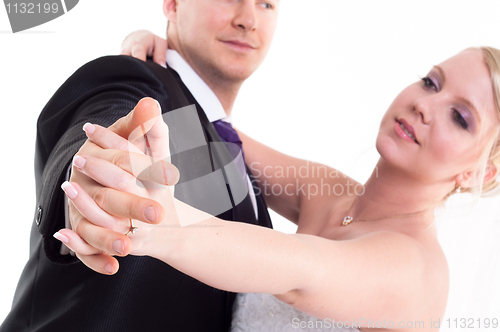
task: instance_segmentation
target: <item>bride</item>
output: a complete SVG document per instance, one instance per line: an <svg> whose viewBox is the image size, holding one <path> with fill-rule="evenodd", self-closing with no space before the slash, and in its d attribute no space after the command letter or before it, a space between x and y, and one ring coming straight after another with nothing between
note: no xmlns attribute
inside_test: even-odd
<svg viewBox="0 0 500 332"><path fill-rule="evenodd" d="M461 192L485 192L495 187L500 161L499 131L500 125L500 51L488 46L466 50L433 67L425 77L404 89L390 105L381 122L376 142L380 158L374 171L364 186L345 176L328 176L339 172L325 167L327 176L304 178L278 176L268 169L311 167L308 162L279 153L241 134L248 165L255 165L261 180L299 194L275 196L267 192L266 201L272 208L298 225L297 234L290 235L251 225L221 220L185 205L171 196L170 191L136 187L134 178L130 178L131 195L147 197L162 203L167 215L159 225L151 225L134 220L132 225L140 231L123 236L131 227L128 221L115 226L115 238L125 240L128 254L154 257L211 286L241 294L235 307L232 331L292 331L298 328L322 328L334 331L366 331L370 328L395 331L430 331L438 328L436 321L444 315L449 282L447 262L437 239L433 213L450 195ZM109 175L117 169L109 160L80 155L86 160L82 172L108 187L118 188ZM93 223L101 226L98 220L89 218L98 207L78 184L65 183L64 189L77 192L72 201L81 213ZM306 196L297 191L299 186L313 185L347 189L351 184L351 194ZM57 232L68 238L67 245L77 253L99 252L70 230L64 229ZM89 139L103 148L114 148L106 142L117 142L117 134L96 125ZM131 162L137 165L150 162L151 156L131 153ZM154 173L158 168L153 167L147 180L162 182ZM159 113L153 106L149 111L152 117ZM105 274L104 263L95 270ZM121 165L123 173L132 166ZM188 227L171 227L179 225L194 224Z"/></svg>

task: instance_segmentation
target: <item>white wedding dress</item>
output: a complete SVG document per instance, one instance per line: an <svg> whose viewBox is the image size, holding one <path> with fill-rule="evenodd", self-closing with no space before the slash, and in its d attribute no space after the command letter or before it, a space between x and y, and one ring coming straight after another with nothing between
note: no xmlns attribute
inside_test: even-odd
<svg viewBox="0 0 500 332"><path fill-rule="evenodd" d="M340 322L333 321L333 318L322 320L300 311L281 301L269 294L255 293L242 293L237 295L233 309L233 317L231 327L231 332L295 332L299 331L330 332L360 332L357 328L346 327Z"/></svg>

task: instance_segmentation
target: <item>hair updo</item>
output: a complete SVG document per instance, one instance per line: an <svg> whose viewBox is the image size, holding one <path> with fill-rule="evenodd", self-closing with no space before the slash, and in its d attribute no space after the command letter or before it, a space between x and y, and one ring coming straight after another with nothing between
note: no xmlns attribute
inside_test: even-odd
<svg viewBox="0 0 500 332"><path fill-rule="evenodd" d="M490 47L480 47L476 48L469 48L474 50L478 50L482 52L485 64L489 70L490 74L497 117L500 123L500 50ZM485 174L485 170L488 163L500 170L500 125L497 129L492 147L488 155L486 160L482 160L481 165L476 172L478 179L483 179ZM492 178L492 179L486 182L480 181L476 186L469 188L462 188L460 192L469 192L481 195L481 194L492 193L492 190L498 186L497 176Z"/></svg>

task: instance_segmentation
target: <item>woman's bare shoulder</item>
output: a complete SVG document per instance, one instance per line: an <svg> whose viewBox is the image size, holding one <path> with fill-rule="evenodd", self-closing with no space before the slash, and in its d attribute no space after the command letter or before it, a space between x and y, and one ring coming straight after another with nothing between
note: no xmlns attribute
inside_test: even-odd
<svg viewBox="0 0 500 332"><path fill-rule="evenodd" d="M391 319L412 319L416 317L428 317L440 314L446 299L446 292L441 291L435 294L440 289L436 285L436 281L445 284L438 271L428 272L438 265L429 259L428 255L417 240L404 234L392 231L379 230L356 237L342 240L327 239L299 233L295 236L307 243L311 249L317 256L317 264L310 270L311 282L304 288L285 296L286 302L295 304L302 311L312 310L311 314L327 317L329 313L343 311L342 319L363 313L377 319L382 319L389 315ZM350 309L346 308L341 298L367 298L372 299L362 305L358 303ZM308 302L320 305L313 308L308 307ZM373 307L373 301L381 305ZM339 267L343 273L339 274ZM380 307L385 308L382 313Z"/></svg>
<svg viewBox="0 0 500 332"><path fill-rule="evenodd" d="M446 257L437 237L436 233L431 231L426 233L406 234L398 232L393 232L393 234L400 234L394 236L400 236L403 246L405 242L412 247L421 259L423 270L421 276L422 286L419 295L426 299L426 308L418 308L423 310L422 315L430 317L443 317L448 297L449 283L449 269Z"/></svg>
<svg viewBox="0 0 500 332"><path fill-rule="evenodd" d="M410 298L421 299L418 301L408 301L408 304L412 303L416 306L408 312L414 313L421 317L443 317L448 297L449 281L449 270L445 254L436 236L431 232L424 236L414 236L399 232L391 231L373 232L371 235L377 238L393 250L397 251L401 254L394 256L402 260L409 259L413 260L413 265L417 267L413 270L417 277L414 281L416 286L413 290L409 290L411 294ZM427 306L420 306L424 301Z"/></svg>

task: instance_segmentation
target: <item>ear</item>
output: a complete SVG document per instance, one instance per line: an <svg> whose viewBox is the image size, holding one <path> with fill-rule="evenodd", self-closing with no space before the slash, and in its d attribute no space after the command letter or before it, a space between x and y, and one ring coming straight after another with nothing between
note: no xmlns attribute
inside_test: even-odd
<svg viewBox="0 0 500 332"><path fill-rule="evenodd" d="M455 181L460 187L465 188L469 188L478 183L475 180L474 172L472 171L459 174L455 177ZM489 161L488 162L485 169L483 183L486 183L494 179L499 173L499 169Z"/></svg>
<svg viewBox="0 0 500 332"><path fill-rule="evenodd" d="M472 175L472 171L468 171L470 172L467 172L459 174L455 177L455 184L462 188L468 188L472 186L473 186Z"/></svg>
<svg viewBox="0 0 500 332"><path fill-rule="evenodd" d="M499 172L498 168L489 161L486 167L485 172L484 179L484 183L488 182L496 178Z"/></svg>
<svg viewBox="0 0 500 332"><path fill-rule="evenodd" d="M177 0L164 0L163 5L163 10L164 14L170 23L171 22L176 22L177 6Z"/></svg>

